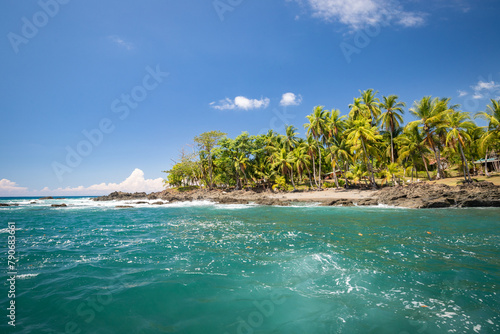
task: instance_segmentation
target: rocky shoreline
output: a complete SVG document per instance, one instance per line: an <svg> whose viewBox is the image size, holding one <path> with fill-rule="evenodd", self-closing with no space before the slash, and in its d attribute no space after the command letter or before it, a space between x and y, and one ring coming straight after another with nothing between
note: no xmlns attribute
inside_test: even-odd
<svg viewBox="0 0 500 334"><path fill-rule="evenodd" d="M270 191L260 192L248 190L229 191L215 190L195 190L182 193L171 189L149 194L143 193L134 193L114 192L106 196L95 198L94 201L131 200L159 200L153 205L161 205L179 202L206 200L221 204L250 204L287 206L300 203L318 203L324 206L369 206L384 205L408 208L436 208L459 207L500 207L500 187L488 182L478 182L478 183L456 186L450 186L438 184L420 183L396 187L389 187L376 191L365 190L366 196L359 190L354 196L351 190L327 190L320 192L305 192L293 193L293 197L285 193L274 193ZM314 196L314 193L322 193L322 196Z"/></svg>

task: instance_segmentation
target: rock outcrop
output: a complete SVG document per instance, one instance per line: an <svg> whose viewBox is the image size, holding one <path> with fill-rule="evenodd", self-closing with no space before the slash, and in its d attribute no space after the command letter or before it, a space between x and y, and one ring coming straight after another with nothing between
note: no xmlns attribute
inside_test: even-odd
<svg viewBox="0 0 500 334"><path fill-rule="evenodd" d="M376 196L376 199L379 204L383 204L401 207L414 208L435 208L458 207L500 207L500 187L488 182L477 182L479 183L468 184L454 187L440 184L421 183L409 185L404 187L395 187L382 189Z"/></svg>
<svg viewBox="0 0 500 334"><path fill-rule="evenodd" d="M346 198L324 198L312 200L302 199L294 199L299 202L315 202L325 206L375 206L380 204L408 208L436 208L459 207L500 207L500 187L488 182L479 182L455 187L440 184L420 183L396 187L387 187L368 197L359 199L349 198L346 191ZM205 200L223 204L248 204L253 203L261 205L278 206L287 206L293 203L284 196L278 199L275 193L269 192L258 192L246 190L225 191L219 190L205 190L201 189L183 193L171 190L148 194L144 193L134 193L114 192L106 196L95 198L95 201L159 199L152 205L160 205L188 201Z"/></svg>

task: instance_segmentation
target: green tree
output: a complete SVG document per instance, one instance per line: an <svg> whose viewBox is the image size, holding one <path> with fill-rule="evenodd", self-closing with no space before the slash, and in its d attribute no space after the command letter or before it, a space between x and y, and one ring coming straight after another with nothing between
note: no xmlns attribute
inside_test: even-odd
<svg viewBox="0 0 500 334"><path fill-rule="evenodd" d="M399 160L402 161L405 159L411 159L413 167L418 173L417 164L417 160L421 159L424 165L427 176L430 182L431 178L428 169L427 161L425 157L429 150L425 142L424 136L420 133L420 129L417 127L410 127L406 128L402 135L396 138L396 140L399 146Z"/></svg>
<svg viewBox="0 0 500 334"><path fill-rule="evenodd" d="M409 110L418 120L408 123L407 127L421 126L427 142L435 156L437 167L437 178L443 178L444 175L441 169L441 164L436 141L434 137L436 129L440 126L444 117L448 111L447 102L450 100L436 98L432 99L431 96L426 96L419 101L415 101L413 108Z"/></svg>
<svg viewBox="0 0 500 334"><path fill-rule="evenodd" d="M456 111L447 114L445 122L448 129L448 133L446 137L446 144L454 143L458 147L462 161L462 165L465 182L472 182L472 178L471 178L467 159L464 153L464 148L466 145L466 141L470 141L470 138L466 131L467 129L471 129L475 127L475 124L470 121L469 113L465 112Z"/></svg>
<svg viewBox="0 0 500 334"><path fill-rule="evenodd" d="M379 92L372 90L374 89L369 89L362 92L361 93L362 100L366 107L367 113L369 113L365 116L370 119L370 123L373 127L374 126L376 121L378 118L381 112L380 107L380 100L375 95Z"/></svg>
<svg viewBox="0 0 500 334"><path fill-rule="evenodd" d="M399 128L401 123L403 123L403 119L402 115L404 112L403 108L407 105L403 102L398 102L398 95L391 95L387 97L383 95L383 101L381 104L382 109L387 110L379 116L379 120L382 122L382 126L390 133L391 159L391 163L395 163L394 152L394 143L393 136L395 132L396 128Z"/></svg>
<svg viewBox="0 0 500 334"><path fill-rule="evenodd" d="M319 159L318 168L318 177L319 181L317 183L318 189L321 189L321 185L322 177L321 172L322 158L321 154L322 144L322 138L325 132L325 128L327 113L323 106L316 106L312 114L307 116L306 117L309 123L304 124L305 129L307 129L307 134L313 137L317 144L318 154ZM315 182L316 184L316 177Z"/></svg>
<svg viewBox="0 0 500 334"><path fill-rule="evenodd" d="M365 163L368 167L368 171L370 172L371 176L370 182L375 189L377 187L374 175L373 167L370 161L370 156L368 152L368 146L371 144L375 144L379 140L383 138L378 132L376 127L370 125L370 120L366 119L358 119L350 121L350 126L347 131L347 139L350 145L351 145L355 148L361 146L364 158Z"/></svg>
<svg viewBox="0 0 500 334"><path fill-rule="evenodd" d="M207 164L208 162L209 178L205 180L210 190L213 188L213 168L212 155L212 151L218 144L221 138L222 138L228 134L218 131L208 131L210 132L205 132L200 135L195 137L194 140L200 150L201 151L207 153L204 155L208 158Z"/></svg>

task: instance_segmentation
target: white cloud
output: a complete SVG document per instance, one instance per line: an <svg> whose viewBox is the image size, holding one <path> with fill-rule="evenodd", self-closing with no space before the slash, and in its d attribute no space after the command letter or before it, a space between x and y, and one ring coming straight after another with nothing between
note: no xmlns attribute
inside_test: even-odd
<svg viewBox="0 0 500 334"><path fill-rule="evenodd" d="M1 179L0 182L0 196L8 197L15 196L21 196L22 194L28 190L28 188L18 186L17 183L11 181L7 179Z"/></svg>
<svg viewBox="0 0 500 334"><path fill-rule="evenodd" d="M488 82L482 81L481 80L474 86L472 86L472 87L475 92L479 92L485 90L490 91L495 90L500 88L500 85L496 83L493 80Z"/></svg>
<svg viewBox="0 0 500 334"><path fill-rule="evenodd" d="M313 16L328 21L338 21L348 26L354 30L362 29L371 26L394 23L406 27L411 27L423 25L425 21L423 13L405 11L399 3L393 0L294 0L300 3L304 2L308 3L313 12Z"/></svg>
<svg viewBox="0 0 500 334"><path fill-rule="evenodd" d="M401 13L401 18L397 21L398 23L399 24L405 27L416 27L424 25L425 23L424 15L420 13L404 12Z"/></svg>
<svg viewBox="0 0 500 334"><path fill-rule="evenodd" d="M472 98L475 99L482 99L493 96L494 94L499 92L500 90L500 84L497 83L493 80L485 81L480 79L475 85L471 86L472 92ZM468 92L463 91L459 90L459 97L462 97L468 95Z"/></svg>
<svg viewBox="0 0 500 334"><path fill-rule="evenodd" d="M107 37L114 43L119 46L124 48L128 50L132 50L134 47L134 45L132 43L128 42L121 38L115 35Z"/></svg>
<svg viewBox="0 0 500 334"><path fill-rule="evenodd" d="M234 100L227 98L218 102L218 103L214 102L210 103L210 106L215 109L222 110L235 110L233 109L248 110L266 108L269 106L270 100L269 98L261 98L260 100L256 99L249 99L243 96L237 96Z"/></svg>
<svg viewBox="0 0 500 334"><path fill-rule="evenodd" d="M289 92L282 95L282 100L281 98L280 105L283 106L297 106L301 104L302 103L302 99L301 95L297 95L293 93Z"/></svg>
<svg viewBox="0 0 500 334"><path fill-rule="evenodd" d="M125 180L119 183L104 183L92 185L88 187L81 186L75 187L58 188L53 190L47 187L40 190L29 191L27 187L20 187L15 184L17 183L4 179L0 181L0 196L45 196L49 195L56 196L91 196L108 194L115 191L132 192L145 192L147 193L160 191L164 189L163 180L162 178L152 179L145 179L143 171L136 168Z"/></svg>
<svg viewBox="0 0 500 334"><path fill-rule="evenodd" d="M468 92L460 90L458 90L459 96L457 97L463 97L468 95Z"/></svg>

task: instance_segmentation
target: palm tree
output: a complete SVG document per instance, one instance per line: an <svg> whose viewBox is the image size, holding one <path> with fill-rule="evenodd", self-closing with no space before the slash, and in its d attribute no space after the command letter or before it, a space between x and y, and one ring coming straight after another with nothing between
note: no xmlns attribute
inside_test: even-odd
<svg viewBox="0 0 500 334"><path fill-rule="evenodd" d="M368 114L367 116L370 118L371 125L374 126L377 119L381 112L380 109L380 103L379 99L375 97L378 92L376 90L374 93L373 89L369 89L362 92L361 93L362 97L362 101L363 101L366 107Z"/></svg>
<svg viewBox="0 0 500 334"><path fill-rule="evenodd" d="M467 158L464 153L464 148L466 145L465 141L467 140L470 141L470 138L466 131L467 129L471 129L475 127L474 123L471 123L469 113L465 112L455 111L446 115L446 125L449 130L446 138L446 142L447 146L450 142L456 143L458 147L461 157L464 176L465 182L471 183L472 179L470 175Z"/></svg>
<svg viewBox="0 0 500 334"><path fill-rule="evenodd" d="M297 128L292 125L288 125L287 127L286 125L286 133L282 140L283 147L289 152L293 150L297 145L298 144L297 131L296 133Z"/></svg>
<svg viewBox="0 0 500 334"><path fill-rule="evenodd" d="M247 165L249 161L248 156L247 158L246 153L240 153L239 155L235 156L234 161L236 171L238 179L237 180L239 184L238 185L238 189L242 189L241 181L239 175L240 170L243 174L245 181L245 186L248 182L248 180L246 174Z"/></svg>
<svg viewBox="0 0 500 334"><path fill-rule="evenodd" d="M351 121L351 125L347 131L347 139L350 144L354 147L359 146L358 143L360 143L364 157L365 162L371 175L371 182L373 187L376 188L377 186L375 180L374 174L373 167L370 161L370 156L368 152L368 144L375 143L383 137L377 132L377 128L370 125L370 120L366 119L360 119Z"/></svg>
<svg viewBox="0 0 500 334"><path fill-rule="evenodd" d="M475 118L479 117L485 119L488 123L486 130L487 130L484 134L481 143L481 147L485 148L486 154L488 153L487 146L492 147L495 149L499 147L500 139L500 100L497 101L491 98L491 104L487 106L487 110L476 114ZM485 164L487 159L487 155L485 161Z"/></svg>
<svg viewBox="0 0 500 334"><path fill-rule="evenodd" d="M431 99L431 96L426 96L419 101L415 101L414 106L410 111L418 120L408 123L407 127L421 126L425 135L425 139L435 156L437 167L437 178L443 178L444 174L442 173L440 159L434 136L436 129L449 109L447 107L447 103L450 99L441 99L437 98Z"/></svg>
<svg viewBox="0 0 500 334"><path fill-rule="evenodd" d="M321 189L321 182L322 178L321 171L322 158L321 156L322 142L321 140L325 132L325 127L327 112L323 106L317 106L311 115L306 116L309 122L303 125L307 130L307 134L312 136L318 145L319 166L318 170L319 182L317 183L318 189Z"/></svg>
<svg viewBox="0 0 500 334"><path fill-rule="evenodd" d="M310 156L307 152L307 147L304 142L303 144L302 142L296 149L292 151L293 157L293 162L295 169L296 169L299 176L300 181L302 182L302 175L305 169L306 170L307 170L309 176L309 180L310 186L312 189L312 184L311 175L309 167L310 160Z"/></svg>
<svg viewBox="0 0 500 334"><path fill-rule="evenodd" d="M432 179L429 173L426 159L425 154L429 151L425 143L425 139L421 133L419 127L409 127L411 128L406 128L404 133L400 136L395 139L399 145L399 160L402 161L408 158L412 160L413 165L414 169L418 171L416 167L416 163L417 159L421 158L423 162L429 181Z"/></svg>
<svg viewBox="0 0 500 334"><path fill-rule="evenodd" d="M294 189L296 189L293 176L293 157L287 152L285 148L282 148L277 151L271 156L272 162L272 167L277 168L286 179L290 172L291 181Z"/></svg>
<svg viewBox="0 0 500 334"><path fill-rule="evenodd" d="M404 112L403 108L407 105L403 102L397 102L398 96L396 95L390 95L389 97L383 96L383 101L380 106L387 111L379 116L379 120L382 121L382 125L390 134L391 156L391 163L395 163L394 154L394 143L393 136L395 129L400 127L400 125L403 121L402 115Z"/></svg>
<svg viewBox="0 0 500 334"><path fill-rule="evenodd" d="M349 107L350 111L348 116L352 119L356 119L367 114L366 109L366 105L362 104L362 99L361 97L359 98L354 98L353 104L349 104Z"/></svg>

